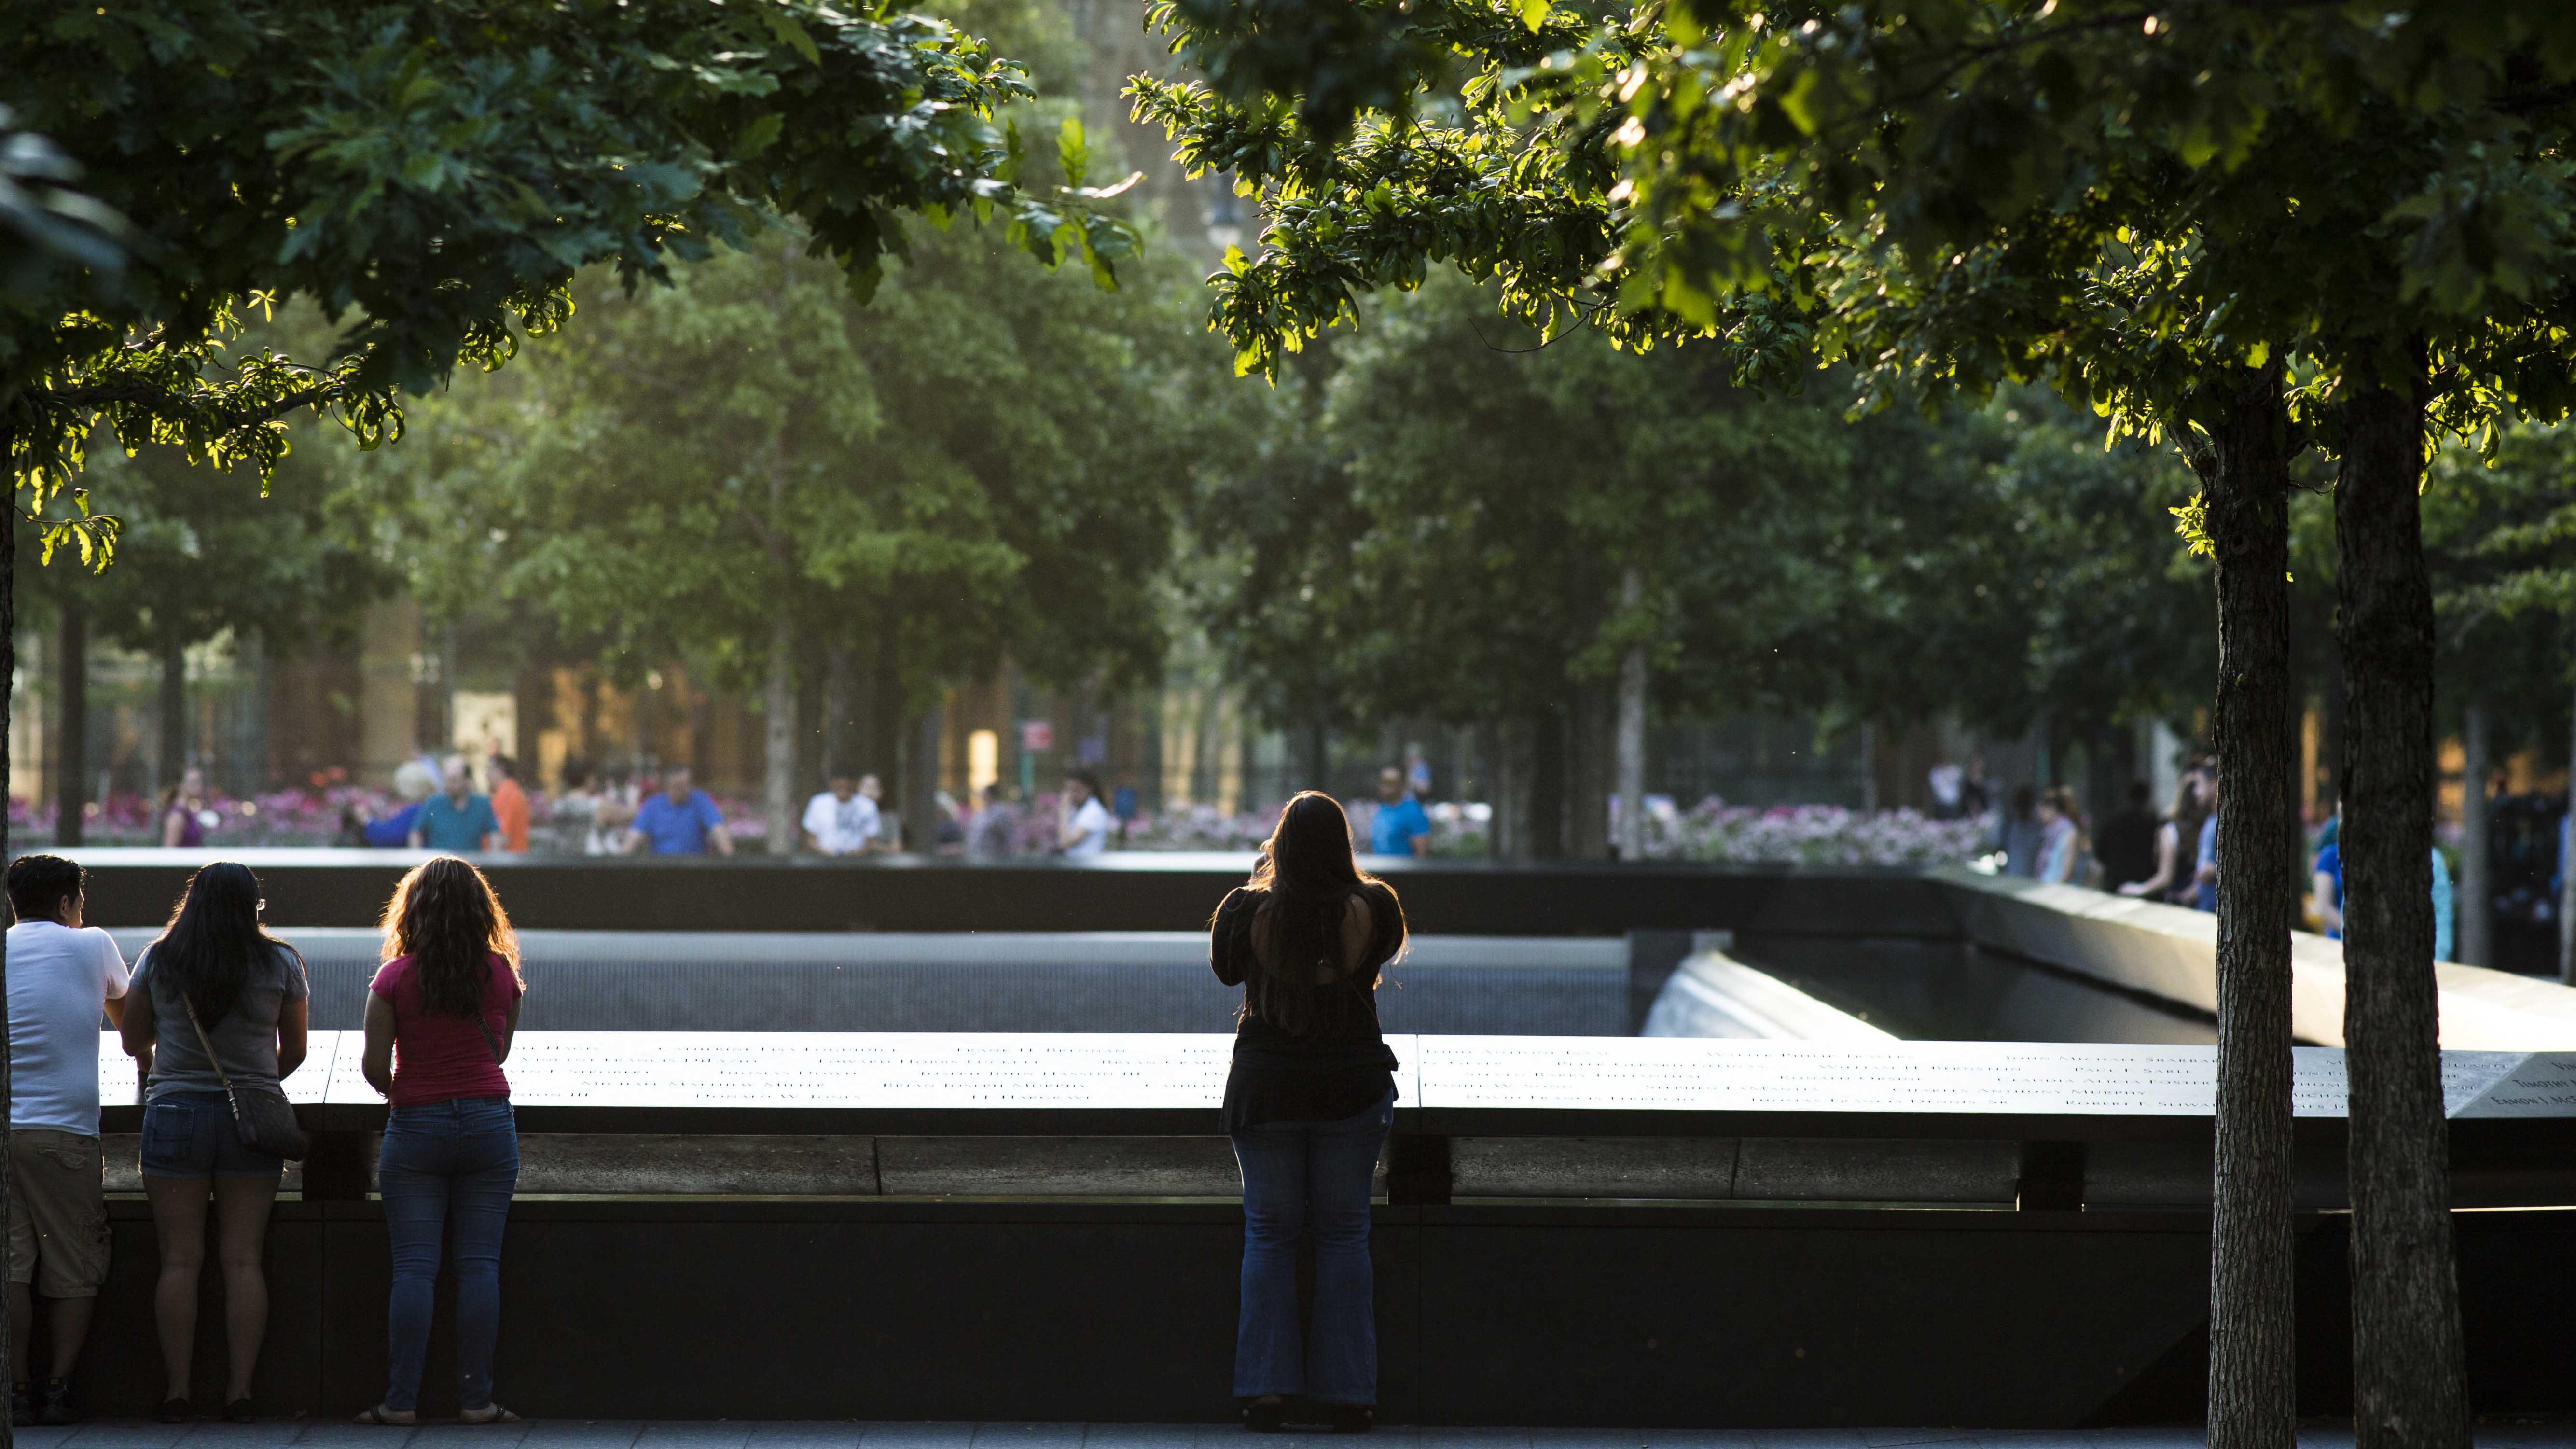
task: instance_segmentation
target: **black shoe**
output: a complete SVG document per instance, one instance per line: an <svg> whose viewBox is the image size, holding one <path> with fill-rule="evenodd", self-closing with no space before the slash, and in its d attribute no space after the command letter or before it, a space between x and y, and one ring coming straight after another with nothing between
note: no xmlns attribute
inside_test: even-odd
<svg viewBox="0 0 2576 1449"><path fill-rule="evenodd" d="M10 1421L14 1426L35 1423L39 1407L31 1385L23 1383L13 1385L11 1396Z"/></svg>
<svg viewBox="0 0 2576 1449"><path fill-rule="evenodd" d="M156 1422L167 1424L181 1424L190 1422L194 1415L189 1399L182 1398L170 1398L160 1404L153 1416Z"/></svg>
<svg viewBox="0 0 2576 1449"><path fill-rule="evenodd" d="M257 1414L252 1400L247 1397L231 1401L226 1407L224 1416L229 1422L237 1424L249 1424L257 1422Z"/></svg>
<svg viewBox="0 0 2576 1449"><path fill-rule="evenodd" d="M80 1416L74 1405L68 1384L60 1378L49 1378L43 1387L38 1404L36 1422L45 1425L67 1425L79 1422Z"/></svg>
<svg viewBox="0 0 2576 1449"><path fill-rule="evenodd" d="M1268 1433L1281 1433L1284 1421L1284 1404L1275 1401L1247 1403L1242 1412L1242 1420L1246 1429L1253 1432Z"/></svg>
<svg viewBox="0 0 2576 1449"><path fill-rule="evenodd" d="M1336 1433L1370 1432L1374 1425L1374 1407L1366 1405L1336 1404L1330 1406L1331 1428Z"/></svg>

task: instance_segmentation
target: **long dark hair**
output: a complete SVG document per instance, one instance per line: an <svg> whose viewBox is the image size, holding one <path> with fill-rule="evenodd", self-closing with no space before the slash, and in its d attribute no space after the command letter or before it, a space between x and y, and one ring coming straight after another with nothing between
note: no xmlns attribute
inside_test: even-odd
<svg viewBox="0 0 2576 1449"><path fill-rule="evenodd" d="M213 862L194 872L166 927L149 949L157 973L167 978L209 1027L232 1011L250 980L255 952L265 955L281 952L301 957L292 947L270 935L260 923L261 887L252 870L236 862Z"/></svg>
<svg viewBox="0 0 2576 1449"><path fill-rule="evenodd" d="M1306 790L1291 798L1284 806L1246 888L1268 896L1265 908L1256 908L1245 928L1257 942L1243 1009L1295 1034L1306 1034L1331 1023L1349 1005L1342 994L1323 991L1371 962L1347 960L1342 930L1352 898L1362 892L1383 892L1393 905L1394 891L1358 866L1347 815L1333 796ZM1394 948L1377 965L1401 955L1404 937L1399 904L1393 928ZM1372 942L1387 929L1371 902ZM1373 990L1380 979L1373 973L1367 984Z"/></svg>
<svg viewBox="0 0 2576 1449"><path fill-rule="evenodd" d="M379 922L384 935L380 959L411 955L425 1010L471 1018L479 1013L492 955L500 957L516 977L519 964L518 946L507 914L483 874L470 861L444 854L414 867L397 885Z"/></svg>

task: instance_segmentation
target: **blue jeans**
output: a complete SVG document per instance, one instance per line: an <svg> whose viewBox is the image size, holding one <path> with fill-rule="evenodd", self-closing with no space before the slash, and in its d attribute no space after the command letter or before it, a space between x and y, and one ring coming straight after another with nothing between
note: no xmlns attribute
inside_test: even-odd
<svg viewBox="0 0 2576 1449"><path fill-rule="evenodd" d="M1370 1194L1376 1161L1392 1123L1393 1092L1354 1117L1328 1122L1272 1122L1249 1127L1232 1137L1244 1184L1245 1237L1234 1389L1235 1396L1303 1395L1325 1403L1375 1404L1377 1372L1371 1261L1368 1248ZM1316 1247L1312 1332L1298 1321L1297 1247L1301 1232L1311 1232Z"/></svg>
<svg viewBox="0 0 2576 1449"><path fill-rule="evenodd" d="M415 1411L431 1324L443 1229L452 1215L455 1241L456 1316L462 1408L476 1411L492 1405L492 1365L499 1321L499 1256L519 1163L514 1117L507 1098L458 1099L391 1110L382 1146L378 1183L391 1245L392 1273L389 1321L390 1373L384 1408Z"/></svg>
<svg viewBox="0 0 2576 1449"><path fill-rule="evenodd" d="M140 1172L147 1177L200 1181L215 1177L282 1180L283 1159L252 1151L242 1144L229 1097L222 1091L174 1091L146 1099L139 1155Z"/></svg>

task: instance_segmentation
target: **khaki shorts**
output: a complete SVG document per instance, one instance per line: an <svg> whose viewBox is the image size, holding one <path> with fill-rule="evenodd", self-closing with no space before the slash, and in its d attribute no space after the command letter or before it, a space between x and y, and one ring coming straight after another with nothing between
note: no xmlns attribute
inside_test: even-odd
<svg viewBox="0 0 2576 1449"><path fill-rule="evenodd" d="M107 1273L110 1257L109 1227L104 1203L100 1138L46 1129L12 1128L8 1138L8 1222L12 1284L33 1284L44 1297L62 1299L96 1297Z"/></svg>

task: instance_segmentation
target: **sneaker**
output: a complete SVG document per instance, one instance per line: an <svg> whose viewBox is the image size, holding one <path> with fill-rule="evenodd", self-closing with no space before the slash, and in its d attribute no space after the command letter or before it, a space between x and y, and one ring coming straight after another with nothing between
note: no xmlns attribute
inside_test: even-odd
<svg viewBox="0 0 2576 1449"><path fill-rule="evenodd" d="M13 1384L11 1401L10 1422L14 1425L31 1424L36 1422L37 1402L31 1385L24 1383Z"/></svg>
<svg viewBox="0 0 2576 1449"><path fill-rule="evenodd" d="M154 1413L154 1421L165 1424L182 1424L191 1422L193 1418L193 1407L187 1398L171 1398L162 1402Z"/></svg>
<svg viewBox="0 0 2576 1449"><path fill-rule="evenodd" d="M36 1422L46 1425L67 1425L79 1422L81 1416L75 1408L68 1384L60 1378L49 1378L44 1385L39 1399Z"/></svg>

